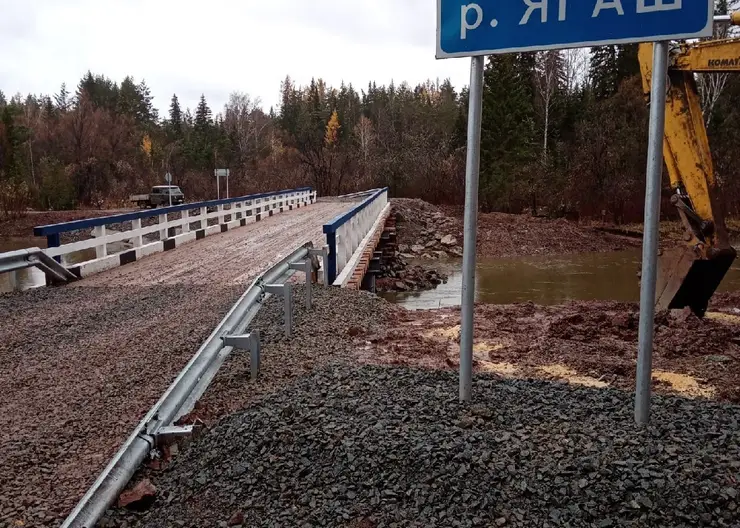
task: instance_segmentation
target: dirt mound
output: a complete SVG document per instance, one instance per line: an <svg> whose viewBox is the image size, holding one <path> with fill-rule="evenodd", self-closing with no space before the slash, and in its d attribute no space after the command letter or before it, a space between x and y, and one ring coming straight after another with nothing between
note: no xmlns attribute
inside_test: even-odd
<svg viewBox="0 0 740 528"><path fill-rule="evenodd" d="M615 251L639 247L641 241L625 236L620 236L563 219L552 219L500 213L480 213L478 220L478 256L494 258L551 254ZM392 204L399 215L398 230L398 240L400 252L429 259L439 258L441 251L452 257L461 257L463 238L462 208L440 208L418 199L393 199Z"/></svg>
<svg viewBox="0 0 740 528"><path fill-rule="evenodd" d="M515 215L499 213L479 214L478 231L478 247L479 255L487 257L506 257L535 255L615 251L639 247L640 241L599 231L564 219L554 220L523 215Z"/></svg>

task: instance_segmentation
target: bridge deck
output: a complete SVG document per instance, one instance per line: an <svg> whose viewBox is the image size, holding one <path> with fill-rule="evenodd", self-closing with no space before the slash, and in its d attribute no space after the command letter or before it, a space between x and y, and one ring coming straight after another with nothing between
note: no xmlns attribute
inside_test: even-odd
<svg viewBox="0 0 740 528"><path fill-rule="evenodd" d="M321 225L354 204L323 202L282 214L105 272L69 286L39 289L0 297L0 384L3 394L0 404L0 520L2 526L57 526L81 497L133 427L151 407L249 283L258 274L301 243L311 240L318 247L323 245Z"/></svg>

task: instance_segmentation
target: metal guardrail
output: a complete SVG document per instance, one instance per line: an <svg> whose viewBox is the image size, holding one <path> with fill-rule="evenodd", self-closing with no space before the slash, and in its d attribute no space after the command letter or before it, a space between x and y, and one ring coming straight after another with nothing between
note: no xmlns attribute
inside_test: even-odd
<svg viewBox="0 0 740 528"><path fill-rule="evenodd" d="M34 236L47 236L47 248L45 252L59 261L60 255L91 248L96 248L96 259L107 256L106 244L130 240L135 248L143 245L142 236L159 231L161 240L168 238L171 230L182 228L183 232L188 232L190 223L200 223L200 229L206 229L208 219L217 218L221 224L225 216L231 216L233 221L253 215L266 214L276 207L290 207L295 203L311 201L316 196L310 187L264 193L232 198L185 204L174 206L74 221L34 227ZM61 245L61 233L93 228L95 239ZM132 222L132 229L124 232L106 233L106 225ZM141 220L158 216L158 224L142 228ZM167 215L173 213L181 213L181 219L169 221ZM189 216L189 211L200 210L199 216ZM216 208L215 212L208 213L208 209ZM224 209L224 205L229 205L232 209Z"/></svg>
<svg viewBox="0 0 740 528"><path fill-rule="evenodd" d="M367 190L338 196L334 197L326 197L334 201L339 200L353 200L367 197L375 193L381 189L377 188Z"/></svg>
<svg viewBox="0 0 740 528"><path fill-rule="evenodd" d="M286 312L285 317L286 335L292 331L292 297L289 284L283 284L297 269L317 271L318 263L314 260L320 256L326 261L326 249L315 250L310 242L301 246L257 278L250 286L206 340L156 404L151 408L64 522L62 528L92 528L123 490L139 466L156 446L159 437L188 434L190 429L173 427L174 423L193 409L194 404L205 391L225 359L234 349L249 349L252 354L252 376L256 377L259 364L259 339L257 334L243 334L266 298L280 286L284 287ZM306 283L307 291L310 290L311 278L309 274Z"/></svg>
<svg viewBox="0 0 740 528"><path fill-rule="evenodd" d="M376 219L388 202L388 187L377 190L365 200L345 213L338 216L323 226L323 231L326 236L329 253L327 273L329 282L333 284L363 239L372 227Z"/></svg>
<svg viewBox="0 0 740 528"><path fill-rule="evenodd" d="M26 268L35 267L39 269L53 282L64 282L76 280L76 276L66 268L50 257L40 248L30 248L0 253L0 273L11 272Z"/></svg>

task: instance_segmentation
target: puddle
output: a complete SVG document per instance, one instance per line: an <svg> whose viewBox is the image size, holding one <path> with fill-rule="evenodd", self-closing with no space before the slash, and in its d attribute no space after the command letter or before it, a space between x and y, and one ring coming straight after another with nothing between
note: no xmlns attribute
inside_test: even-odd
<svg viewBox="0 0 740 528"><path fill-rule="evenodd" d="M640 269L641 250L629 250L616 252L537 256L505 259L482 259L477 263L476 284L476 302L495 304L507 304L531 301L543 305L554 305L573 300L609 300L625 302L639 302L639 286L637 274ZM431 264L449 275L448 283L426 292L391 293L381 294L386 299L410 309L430 309L460 305L462 290L461 261L441 261ZM740 291L740 258L728 273L717 291Z"/></svg>

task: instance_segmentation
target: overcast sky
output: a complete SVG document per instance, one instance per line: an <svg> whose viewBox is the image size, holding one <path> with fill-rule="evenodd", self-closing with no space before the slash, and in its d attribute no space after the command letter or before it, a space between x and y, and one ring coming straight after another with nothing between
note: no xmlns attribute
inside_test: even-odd
<svg viewBox="0 0 740 528"><path fill-rule="evenodd" d="M300 84L307 84L314 76L338 87L342 80L361 89L372 79L379 84L406 81L412 84L423 80L449 77L458 89L468 83L469 59L435 60L436 0L0 0L0 87L6 94L55 93L64 81L72 92L87 69L119 81L131 74L138 81L144 78L153 92L155 106L165 113L174 92L184 105L193 108L202 92L215 112L220 111L230 92L238 90L260 98L265 109L278 103L280 81L289 75Z"/></svg>

